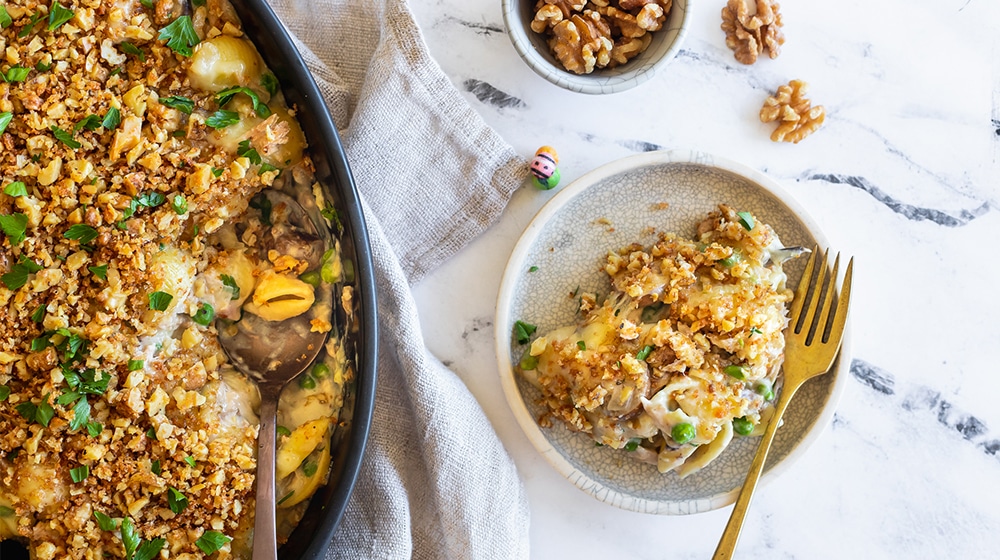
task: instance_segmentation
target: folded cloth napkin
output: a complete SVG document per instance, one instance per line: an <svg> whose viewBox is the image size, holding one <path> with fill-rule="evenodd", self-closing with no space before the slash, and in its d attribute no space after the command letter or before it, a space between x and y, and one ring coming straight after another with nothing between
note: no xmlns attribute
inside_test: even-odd
<svg viewBox="0 0 1000 560"><path fill-rule="evenodd" d="M477 402L461 381L425 348L410 285L481 233L498 218L515 189L523 183L527 173L526 163L472 110L429 55L415 21L403 0L270 0L273 8L293 35L337 122L363 202L373 248L378 292L381 336L375 409L370 442L359 481L326 558L456 558L512 559L528 557L528 511L525 493L513 463Z"/></svg>

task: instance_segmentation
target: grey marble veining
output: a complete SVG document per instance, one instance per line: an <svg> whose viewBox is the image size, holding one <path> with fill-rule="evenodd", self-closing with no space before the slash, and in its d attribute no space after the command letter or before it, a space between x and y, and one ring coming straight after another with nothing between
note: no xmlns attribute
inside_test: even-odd
<svg viewBox="0 0 1000 560"><path fill-rule="evenodd" d="M996 258L1000 226L1000 23L1000 4L995 0L908 2L904 0L849 0L830 4L791 0L781 3L787 41L779 58L747 66L735 62L719 28L722 1L694 0L691 34L677 58L651 80L628 92L598 97L565 92L538 77L522 63L504 33L498 0L414 0L411 4L433 56L478 112L527 158L543 143L558 149L564 185L600 165L638 152L687 147L731 158L773 177L807 209L837 249L856 256L856 273L852 323L855 334L848 387L832 422L808 452L774 482L760 489L748 517L736 558L775 559L1000 558L1000 382L995 351L1000 347L1000 259ZM495 300L505 262L525 225L553 194L527 186L517 193L500 223L415 288L427 345L465 381L484 408L518 466L531 500L532 558L710 558L730 508L689 516L655 516L628 512L603 504L571 485L540 457L516 424L502 393L493 348ZM797 145L773 144L757 114L765 97L793 77L810 82L810 98L829 112L824 128Z"/></svg>

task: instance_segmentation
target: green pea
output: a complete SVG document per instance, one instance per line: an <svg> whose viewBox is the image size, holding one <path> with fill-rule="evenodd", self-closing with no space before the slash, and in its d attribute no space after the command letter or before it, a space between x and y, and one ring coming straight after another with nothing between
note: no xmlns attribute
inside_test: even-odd
<svg viewBox="0 0 1000 560"><path fill-rule="evenodd" d="M743 436L750 435L754 429L753 423L745 417L734 418L732 422L733 428L736 433Z"/></svg>
<svg viewBox="0 0 1000 560"><path fill-rule="evenodd" d="M279 425L276 429L278 435L285 436L287 437L291 435L291 432L287 427Z"/></svg>
<svg viewBox="0 0 1000 560"><path fill-rule="evenodd" d="M685 444L692 440L696 435L696 431L693 425L689 423L680 423L673 426L671 430L671 436L677 444Z"/></svg>
<svg viewBox="0 0 1000 560"><path fill-rule="evenodd" d="M314 461L310 460L306 460L302 465L303 472L307 477L311 477L316 474L318 468L318 464Z"/></svg>
<svg viewBox="0 0 1000 560"><path fill-rule="evenodd" d="M316 386L316 380L311 375L307 374L300 377L299 382L300 387L304 389L314 389Z"/></svg>
<svg viewBox="0 0 1000 560"><path fill-rule="evenodd" d="M740 380L745 380L745 373L743 367L738 365L729 365L722 370L728 375Z"/></svg>
<svg viewBox="0 0 1000 560"><path fill-rule="evenodd" d="M754 391L765 399L765 401L770 401L774 399L774 394L773 389L770 382L765 379L757 382L754 388Z"/></svg>
<svg viewBox="0 0 1000 560"><path fill-rule="evenodd" d="M311 371L311 375L316 379L323 379L329 376L330 372L330 368L324 363L321 362L314 365Z"/></svg>
<svg viewBox="0 0 1000 560"><path fill-rule="evenodd" d="M520 361L519 366L522 370L527 371L533 370L537 367L538 361L537 356L532 356L529 349L523 355Z"/></svg>
<svg viewBox="0 0 1000 560"><path fill-rule="evenodd" d="M320 273L315 270L311 270L305 272L299 276L299 279L306 283L315 287L317 287L320 285L321 277Z"/></svg>

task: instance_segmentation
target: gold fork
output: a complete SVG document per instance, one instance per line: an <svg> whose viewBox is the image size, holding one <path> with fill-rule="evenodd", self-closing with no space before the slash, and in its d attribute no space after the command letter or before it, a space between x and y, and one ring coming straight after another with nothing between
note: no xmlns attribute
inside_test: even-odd
<svg viewBox="0 0 1000 560"><path fill-rule="evenodd" d="M790 323L786 331L785 361L783 367L783 388L775 406L774 414L769 421L729 520L712 560L727 560L732 558L744 520L766 460L769 449L783 414L796 391L810 378L826 373L831 367L840 349L849 307L853 266L853 257L848 263L839 297L835 289L840 259L838 252L831 275L827 276L828 252L823 254L823 261L813 279L818 250L814 248L798 286L793 300ZM836 307L831 309L835 299Z"/></svg>

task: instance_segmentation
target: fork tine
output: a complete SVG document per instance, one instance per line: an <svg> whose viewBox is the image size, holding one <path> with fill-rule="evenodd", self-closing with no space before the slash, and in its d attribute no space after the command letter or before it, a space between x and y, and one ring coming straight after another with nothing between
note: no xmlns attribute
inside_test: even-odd
<svg viewBox="0 0 1000 560"><path fill-rule="evenodd" d="M848 263L839 296L837 309L836 309L828 340L833 340L840 341L846 324L851 294L853 269L853 256Z"/></svg>
<svg viewBox="0 0 1000 560"><path fill-rule="evenodd" d="M840 255L839 251L836 255L834 264L829 276L823 299L822 308L818 315L817 324L814 336L820 341L824 343L828 341L833 317L831 316L830 311L833 302L836 297L836 283L838 276Z"/></svg>
<svg viewBox="0 0 1000 560"><path fill-rule="evenodd" d="M813 271L818 251L818 246L814 246L812 250L795 292L790 316L791 318L791 328L792 332L797 332L800 328L801 313L806 294L807 294Z"/></svg>
<svg viewBox="0 0 1000 560"><path fill-rule="evenodd" d="M817 271L816 277L814 282L810 281L808 287L809 299L808 304L802 303L807 306L799 320L799 326L796 330L796 334L800 334L804 332L806 335L806 345L811 344L812 341L809 335L815 328L816 313L820 297L819 289L821 291L826 276L828 265L828 250L825 250L822 259L821 265Z"/></svg>

